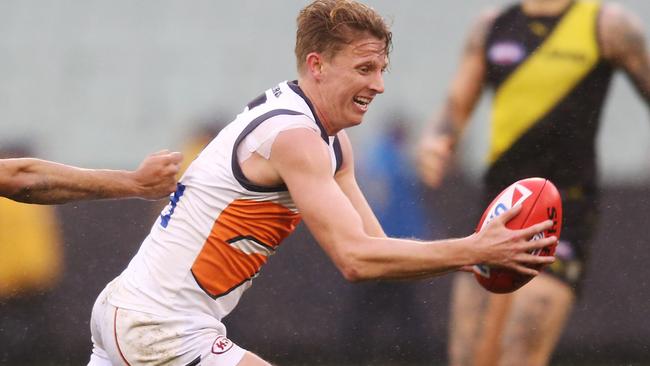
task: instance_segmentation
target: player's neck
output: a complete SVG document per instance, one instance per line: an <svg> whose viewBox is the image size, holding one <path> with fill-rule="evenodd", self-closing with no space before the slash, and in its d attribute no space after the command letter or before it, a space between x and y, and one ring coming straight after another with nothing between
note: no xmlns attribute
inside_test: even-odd
<svg viewBox="0 0 650 366"><path fill-rule="evenodd" d="M555 16L561 14L570 4L574 0L522 0L522 8L524 13L529 16Z"/></svg>
<svg viewBox="0 0 650 366"><path fill-rule="evenodd" d="M339 131L333 129L327 117L321 109L322 99L319 92L317 87L313 83L312 79L299 77L298 80L298 84L303 92L311 102L315 110L316 116L329 136L335 135Z"/></svg>

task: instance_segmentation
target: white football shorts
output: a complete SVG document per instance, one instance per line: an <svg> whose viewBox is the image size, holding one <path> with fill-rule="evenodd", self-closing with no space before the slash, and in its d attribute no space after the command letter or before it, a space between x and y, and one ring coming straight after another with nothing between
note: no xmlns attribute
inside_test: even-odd
<svg viewBox="0 0 650 366"><path fill-rule="evenodd" d="M246 351L225 337L225 326L217 319L184 315L165 317L115 307L108 302L107 293L110 284L99 296L93 308L91 320L91 329L93 348L88 366L148 365L209 366L236 366L242 359Z"/></svg>

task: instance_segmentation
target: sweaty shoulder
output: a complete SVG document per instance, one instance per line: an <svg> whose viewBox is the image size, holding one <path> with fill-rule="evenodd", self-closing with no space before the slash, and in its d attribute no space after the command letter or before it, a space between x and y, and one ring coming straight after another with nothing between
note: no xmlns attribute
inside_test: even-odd
<svg viewBox="0 0 650 366"><path fill-rule="evenodd" d="M634 47L638 46L638 43L644 39L643 28L642 23L638 17L627 10L621 4L615 3L606 3L602 5L599 21L599 28L598 32L601 43L602 54L604 58L617 63L628 54L634 51Z"/></svg>

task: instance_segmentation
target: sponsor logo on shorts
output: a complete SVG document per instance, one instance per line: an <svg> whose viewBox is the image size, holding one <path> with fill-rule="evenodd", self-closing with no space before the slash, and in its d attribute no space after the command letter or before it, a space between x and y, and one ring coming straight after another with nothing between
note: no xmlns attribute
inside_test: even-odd
<svg viewBox="0 0 650 366"><path fill-rule="evenodd" d="M232 348L234 343L224 336L218 336L212 346L212 353L217 354L222 354L226 352Z"/></svg>

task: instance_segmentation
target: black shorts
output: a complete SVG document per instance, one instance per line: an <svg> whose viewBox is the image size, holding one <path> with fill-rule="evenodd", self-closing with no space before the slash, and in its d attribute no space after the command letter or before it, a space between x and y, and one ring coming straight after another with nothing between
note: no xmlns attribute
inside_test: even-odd
<svg viewBox="0 0 650 366"><path fill-rule="evenodd" d="M598 196L595 188L577 185L566 187L558 187L563 202L563 221L560 239L555 255L557 260L551 265L545 268L545 272L557 278L571 287L578 295L585 273L585 267L589 253L589 246L598 223L599 214L598 203ZM484 197L487 206L505 187L486 189Z"/></svg>

